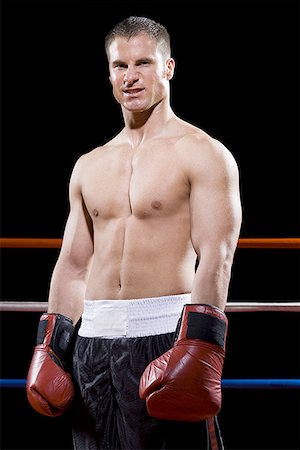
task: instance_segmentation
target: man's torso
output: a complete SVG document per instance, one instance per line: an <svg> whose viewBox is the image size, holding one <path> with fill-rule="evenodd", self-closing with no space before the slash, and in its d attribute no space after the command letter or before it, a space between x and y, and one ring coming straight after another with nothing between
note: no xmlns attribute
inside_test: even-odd
<svg viewBox="0 0 300 450"><path fill-rule="evenodd" d="M177 135L172 139L155 139L136 148L113 141L90 153L81 182L83 199L93 223L94 237L94 256L86 294L87 299L123 299L152 297L190 292L194 276L196 255L190 239L190 207L189 203L190 187L189 181L184 169L184 149Z"/></svg>

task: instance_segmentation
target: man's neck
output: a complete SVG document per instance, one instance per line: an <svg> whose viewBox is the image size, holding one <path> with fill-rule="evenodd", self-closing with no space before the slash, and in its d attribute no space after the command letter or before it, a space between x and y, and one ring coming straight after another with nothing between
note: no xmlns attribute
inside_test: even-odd
<svg viewBox="0 0 300 450"><path fill-rule="evenodd" d="M125 126L124 132L132 146L137 146L154 137L161 135L164 131L167 124L175 116L170 106L166 108L162 108L161 105L156 105L153 109L142 112L132 112L125 110L123 114Z"/></svg>

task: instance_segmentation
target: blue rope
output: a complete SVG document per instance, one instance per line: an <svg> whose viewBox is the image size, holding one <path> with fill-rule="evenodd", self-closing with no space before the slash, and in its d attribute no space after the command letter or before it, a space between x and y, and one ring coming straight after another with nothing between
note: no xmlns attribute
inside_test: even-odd
<svg viewBox="0 0 300 450"><path fill-rule="evenodd" d="M300 379L222 379L222 388L237 389L300 389ZM7 388L24 388L26 385L26 379L0 379L0 387Z"/></svg>
<svg viewBox="0 0 300 450"><path fill-rule="evenodd" d="M300 379L222 379L222 388L247 389L300 389Z"/></svg>
<svg viewBox="0 0 300 450"><path fill-rule="evenodd" d="M26 383L26 379L0 379L0 387L13 388L11 387L21 388L25 387Z"/></svg>

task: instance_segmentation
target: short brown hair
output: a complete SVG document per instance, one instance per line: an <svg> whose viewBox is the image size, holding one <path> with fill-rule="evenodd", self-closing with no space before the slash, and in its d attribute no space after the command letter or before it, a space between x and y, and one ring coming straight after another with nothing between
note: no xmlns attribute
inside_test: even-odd
<svg viewBox="0 0 300 450"><path fill-rule="evenodd" d="M140 34L145 34L152 39L156 40L159 45L161 45L163 51L167 57L170 57L171 50L170 47L170 36L165 26L149 18L141 16L129 16L118 23L108 32L105 38L105 49L107 56L109 55L108 51L110 45L116 37L123 37L129 40L131 37L136 36Z"/></svg>

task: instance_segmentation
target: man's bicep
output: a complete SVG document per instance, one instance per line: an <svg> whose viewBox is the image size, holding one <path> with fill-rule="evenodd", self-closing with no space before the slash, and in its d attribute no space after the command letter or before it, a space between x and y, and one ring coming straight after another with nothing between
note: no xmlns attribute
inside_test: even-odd
<svg viewBox="0 0 300 450"><path fill-rule="evenodd" d="M215 174L210 172L203 177L196 178L191 185L190 207L191 213L191 235L193 244L198 255L206 249L213 251L218 251L228 248L235 248L240 231L241 221L241 206L237 168L233 168L220 170Z"/></svg>
<svg viewBox="0 0 300 450"><path fill-rule="evenodd" d="M73 264L80 265L84 264L89 259L93 252L93 243L90 219L86 211L82 200L82 205L77 205L71 208L66 224L63 237L62 250L64 256L68 257Z"/></svg>
<svg viewBox="0 0 300 450"><path fill-rule="evenodd" d="M61 252L61 256L68 259L70 263L77 267L84 266L87 264L93 253L93 232L92 221L85 205L77 175L75 169L70 179L69 194L70 210L64 231L62 247Z"/></svg>

